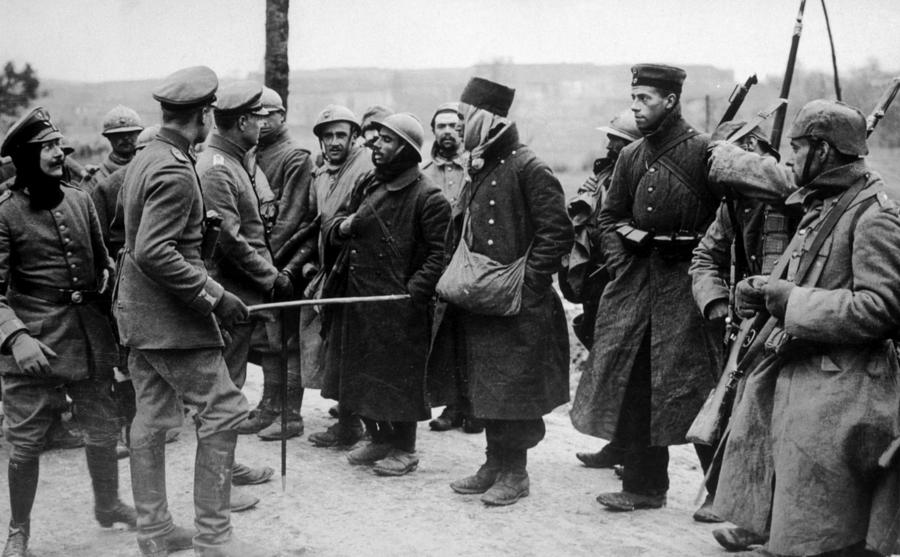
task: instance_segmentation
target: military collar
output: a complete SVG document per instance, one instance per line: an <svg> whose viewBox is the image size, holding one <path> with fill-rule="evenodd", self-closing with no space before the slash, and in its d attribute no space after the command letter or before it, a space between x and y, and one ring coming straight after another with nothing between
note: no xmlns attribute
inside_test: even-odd
<svg viewBox="0 0 900 557"><path fill-rule="evenodd" d="M371 176L374 178L365 188L367 192L376 189L379 185L384 185L385 189L392 192L402 190L408 187L419 179L420 174L418 165L414 164L399 174L388 182L384 182L372 172Z"/></svg>
<svg viewBox="0 0 900 557"><path fill-rule="evenodd" d="M660 145L672 138L685 132L690 126L682 117L680 102L675 108L664 117L657 128L643 135L645 141L651 144Z"/></svg>
<svg viewBox="0 0 900 557"><path fill-rule="evenodd" d="M500 132L500 134L492 144L488 146L483 155L482 159L489 160L495 158L505 157L507 153L516 148L519 144L519 135L517 129L517 125L512 121L507 127Z"/></svg>
<svg viewBox="0 0 900 557"><path fill-rule="evenodd" d="M439 168L446 166L453 166L461 168L465 168L466 162L466 157L465 152L460 150L455 155L452 159L445 158L436 153L434 153L431 161L433 165Z"/></svg>
<svg viewBox="0 0 900 557"><path fill-rule="evenodd" d="M218 150L226 154L240 162L244 161L244 157L249 150L241 146L227 138L217 133L211 135L208 146Z"/></svg>
<svg viewBox="0 0 900 557"><path fill-rule="evenodd" d="M850 187L860 179L867 179L870 173L864 158L851 163L827 170L819 175L809 184L792 193L785 201L785 206L799 206L808 207L815 203L838 195Z"/></svg>
<svg viewBox="0 0 900 557"><path fill-rule="evenodd" d="M260 149L270 146L283 140L288 136L287 126L283 123L277 130L265 136L260 135L258 144Z"/></svg>
<svg viewBox="0 0 900 557"><path fill-rule="evenodd" d="M171 145L186 156L189 160L195 160L191 151L191 143L183 134L171 128L161 127L156 137L160 140Z"/></svg>

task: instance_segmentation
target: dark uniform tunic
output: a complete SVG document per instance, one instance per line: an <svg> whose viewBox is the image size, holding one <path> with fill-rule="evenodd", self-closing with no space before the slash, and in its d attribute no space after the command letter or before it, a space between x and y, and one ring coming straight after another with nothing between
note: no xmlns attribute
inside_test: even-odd
<svg viewBox="0 0 900 557"><path fill-rule="evenodd" d="M469 397L475 417L497 420L536 420L568 400L569 349L567 327L561 301L552 287L552 274L559 269L561 258L570 250L573 240L572 226L567 215L562 188L550 169L530 148L520 143L516 125L511 123L484 153L482 168L472 171L472 181L467 187L448 234L447 257L451 257L460 238L464 208L471 210L471 250L489 257L502 264L509 264L527 253L522 305L519 315L502 317L472 314L442 302L436 310L435 336L429 360L430 386L434 404L455 399L455 367L464 365L469 379Z"/></svg>
<svg viewBox="0 0 900 557"><path fill-rule="evenodd" d="M385 184L371 173L360 184L354 198L362 196L361 207L355 201L349 209L355 211L350 238L342 239L337 229L348 211L343 211L325 227L329 244L339 243L348 251L345 296L370 296L409 293L412 299L392 302L337 306L328 329L329 339L326 360L328 368L341 370L340 374L329 374L322 395L340 400L341 405L363 417L379 421L418 421L430 418L425 393L425 365L430 335L431 299L443 265L444 249L443 243L450 217L450 206L438 188L421 174L416 165Z"/></svg>
<svg viewBox="0 0 900 557"><path fill-rule="evenodd" d="M132 443L157 431L181 426L181 399L199 408L199 437L234 428L247 414L247 402L228 376L222 355L223 339L212 310L223 294L224 288L208 275L201 257L204 211L201 189L189 152L189 141L174 130L162 128L156 138L136 156L126 171L123 193L126 245L114 308L122 342L130 348L129 366L137 395L138 412L132 427Z"/></svg>
<svg viewBox="0 0 900 557"><path fill-rule="evenodd" d="M6 295L0 296L0 347L5 355L0 359L7 440L12 444L14 456L36 458L43 447L45 434L57 410L64 407L66 392L75 400L79 422L85 430L89 443L115 442L118 428L114 402L109 398L114 367L117 363L117 345L98 294L103 270L112 268L101 237L96 212L87 194L76 187L62 183L63 200L53 209L37 210L31 208L27 189L8 190L0 196L0 279ZM55 351L58 357L48 359L54 373L47 379L23 374L10 354L9 338L19 331L25 331Z"/></svg>

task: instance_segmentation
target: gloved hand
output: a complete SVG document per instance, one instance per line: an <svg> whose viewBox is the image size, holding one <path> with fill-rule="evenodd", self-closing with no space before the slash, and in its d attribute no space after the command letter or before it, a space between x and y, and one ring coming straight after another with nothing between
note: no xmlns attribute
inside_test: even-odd
<svg viewBox="0 0 900 557"><path fill-rule="evenodd" d="M292 279L290 273L286 271L280 271L274 283L271 294L272 301L278 302L293 299L294 292Z"/></svg>
<svg viewBox="0 0 900 557"><path fill-rule="evenodd" d="M785 316L786 309L790 294L795 285L787 280L780 279L771 283L767 283L762 289L765 296L765 305L771 315L783 320Z"/></svg>
<svg viewBox="0 0 900 557"><path fill-rule="evenodd" d="M237 324L246 321L249 317L249 311L247 307L240 298L229 292L225 291L223 295L214 308L213 311L222 326L228 329L232 329Z"/></svg>
<svg viewBox="0 0 900 557"><path fill-rule="evenodd" d="M735 289L735 303L737 314L743 318L749 318L761 310L765 309L765 297L761 288L764 278L757 276L753 276L743 280L738 283Z"/></svg>
<svg viewBox="0 0 900 557"><path fill-rule="evenodd" d="M712 302L707 308L706 317L709 321L713 321L723 319L728 316L729 309L727 300L720 299Z"/></svg>
<svg viewBox="0 0 900 557"><path fill-rule="evenodd" d="M52 369L47 358L56 358L57 354L47 346L27 333L20 333L12 340L11 351L16 362L23 373L34 376L47 376L52 373Z"/></svg>

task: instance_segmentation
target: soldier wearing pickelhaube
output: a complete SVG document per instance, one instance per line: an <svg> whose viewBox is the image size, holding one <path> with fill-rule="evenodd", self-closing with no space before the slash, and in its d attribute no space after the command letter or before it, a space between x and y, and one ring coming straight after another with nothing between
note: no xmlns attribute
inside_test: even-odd
<svg viewBox="0 0 900 557"><path fill-rule="evenodd" d="M632 67L631 109L643 138L625 147L619 155L599 218L600 239L610 280L601 297L590 361L592 367L579 384L570 418L578 431L606 439L620 438L625 441L623 488L621 492L600 494L598 502L616 511L665 506L668 487L668 445L684 444L686 432L706 398L722 365L723 322L707 323L694 305L688 271L692 251L714 216L721 195L708 185L705 166L708 138L682 119L680 99L686 72L671 66L643 64ZM711 447L696 446L704 467L712 458Z"/></svg>
<svg viewBox="0 0 900 557"><path fill-rule="evenodd" d="M109 111L104 117L101 134L106 138L110 145L111 151L99 166L82 183L83 188L90 192L117 170L130 162L135 155L137 137L144 127L141 119L136 111L126 106L118 105Z"/></svg>
<svg viewBox="0 0 900 557"><path fill-rule="evenodd" d="M95 517L104 528L117 522L135 526L135 511L121 502L118 495L118 468L115 449L119 423L111 391L114 367L117 362L117 347L102 298L109 287L112 265L101 236L97 216L88 194L62 180L64 156L60 143L62 135L43 108L36 108L12 125L0 147L0 156L10 156L17 169L12 187L0 196L0 339L0 381L2 385L5 436L11 448L8 469L11 519L4 557L26 557L29 538L31 512L37 489L40 455L55 413L66 404L66 395L74 400L76 416L85 434L85 451L95 499Z"/></svg>
<svg viewBox="0 0 900 557"><path fill-rule="evenodd" d="M779 555L879 555L897 552L897 470L882 469L878 459L898 432L900 397L897 356L893 342L900 322L900 208L887 195L884 180L866 164L866 119L858 109L836 101L814 100L800 109L789 131L791 154L788 164L799 189L788 197L784 205L802 210L803 214L794 237L768 277L755 276L738 283L735 296L738 313L749 317L761 311L771 316L747 352L759 347L764 355L748 373L743 394L733 412L715 504L717 514L750 532L769 533L768 552Z"/></svg>
<svg viewBox="0 0 900 557"><path fill-rule="evenodd" d="M202 247L214 242L204 241L204 204L192 156L192 146L205 140L212 127L211 113L218 85L216 74L205 66L182 69L168 76L152 94L162 108L162 127L154 140L136 156L127 169L123 189L125 244L115 309L122 342L130 348L129 366L136 393L138 412L132 426L131 447L132 487L138 513L138 544L143 555L156 557L193 546L197 556L211 557L272 555L264 549L233 539L230 518L231 477L237 433L234 428L248 415L247 401L229 377L222 351L224 345L222 331L248 319L247 305L207 274ZM167 507L165 472L165 432L182 424L182 401L197 409L197 455L195 463L194 498L196 532L176 526Z"/></svg>

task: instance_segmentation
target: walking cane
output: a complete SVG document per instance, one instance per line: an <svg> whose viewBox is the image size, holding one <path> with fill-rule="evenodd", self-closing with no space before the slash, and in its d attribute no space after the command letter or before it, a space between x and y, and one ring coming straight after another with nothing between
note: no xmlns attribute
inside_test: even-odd
<svg viewBox="0 0 900 557"><path fill-rule="evenodd" d="M281 393L281 469L282 491L286 489L287 434L287 397L288 353L287 343L286 314L286 309L308 306L340 305L394 301L410 299L410 294L394 294L392 295L368 296L326 298L267 303L248 306L249 313L271 310L280 310L281 324L281 331L280 370L282 386ZM302 366L302 351L298 359Z"/></svg>

